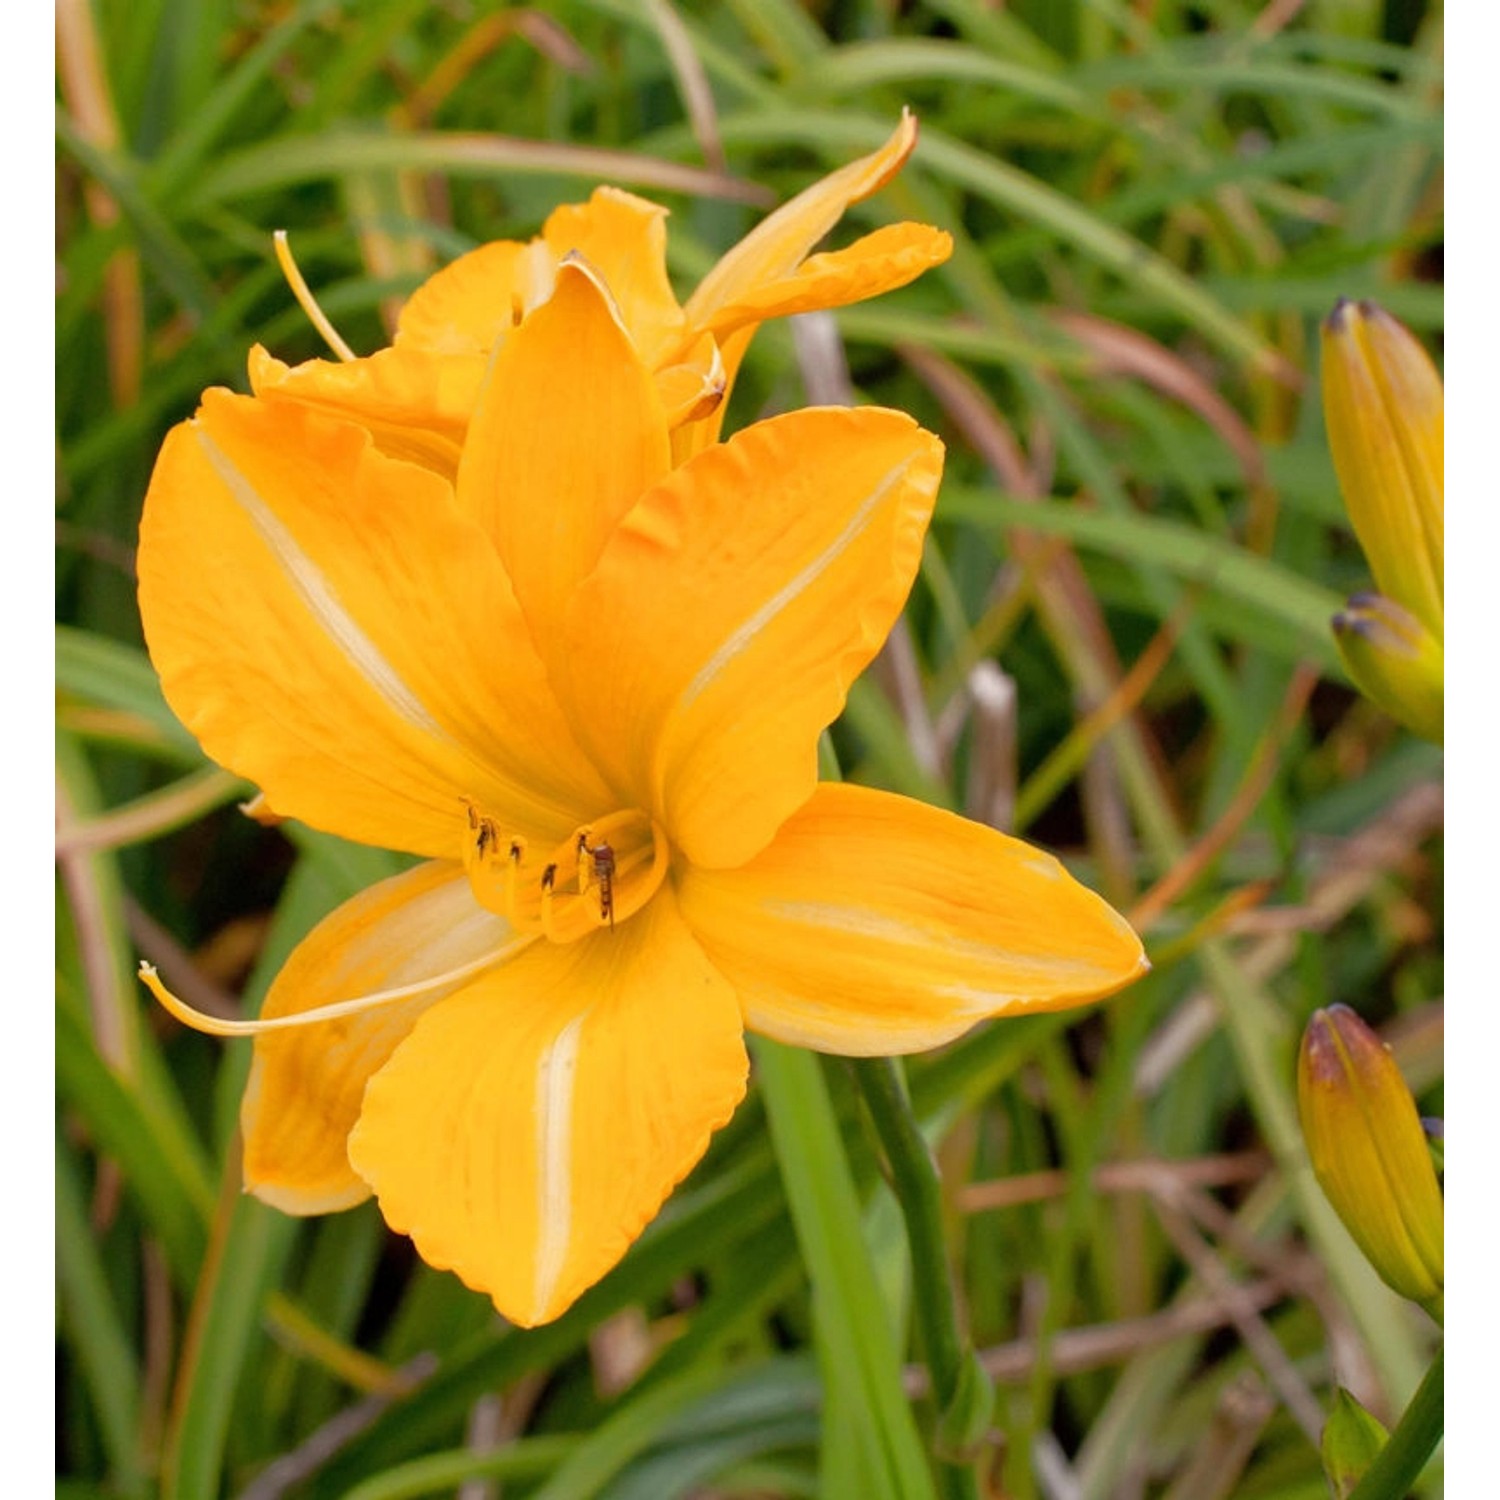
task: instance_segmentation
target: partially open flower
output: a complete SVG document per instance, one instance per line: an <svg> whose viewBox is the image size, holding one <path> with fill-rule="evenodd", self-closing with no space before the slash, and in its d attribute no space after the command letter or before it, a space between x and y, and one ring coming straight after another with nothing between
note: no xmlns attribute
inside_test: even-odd
<svg viewBox="0 0 1500 1500"><path fill-rule="evenodd" d="M1298 1069L1298 1099L1303 1131L1318 1182L1355 1240L1388 1285L1441 1318L1443 1283L1443 1205L1436 1175L1414 1100L1389 1050L1349 1007L1337 1005L1314 1013L1304 1034Z"/></svg>
<svg viewBox="0 0 1500 1500"><path fill-rule="evenodd" d="M489 358L511 330L551 297L564 258L581 255L607 288L642 361L653 377L672 435L673 462L681 462L717 439L734 377L757 326L770 318L858 302L906 284L948 258L953 244L947 232L913 222L885 226L838 251L808 255L851 205L872 195L898 172L917 143L917 120L908 111L883 147L822 178L768 217L718 261L683 306L679 304L666 274L666 209L618 188L601 186L585 203L558 206L533 240L486 243L450 264L418 288L402 310L392 346L366 358L288 366L257 346L250 355L250 377L256 396L293 398L353 418L370 430L382 452L424 463L452 477Z"/></svg>
<svg viewBox="0 0 1500 1500"><path fill-rule="evenodd" d="M1340 649L1352 677L1365 693L1416 732L1442 740L1443 564L1443 392L1441 379L1423 347L1400 323L1373 303L1340 300L1324 324L1322 382L1328 438L1348 512L1380 593L1351 600L1351 613L1334 621Z"/></svg>

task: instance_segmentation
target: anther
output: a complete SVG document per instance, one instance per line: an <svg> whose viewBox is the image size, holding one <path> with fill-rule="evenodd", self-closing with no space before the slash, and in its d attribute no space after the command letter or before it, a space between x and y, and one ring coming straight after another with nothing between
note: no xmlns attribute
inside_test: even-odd
<svg viewBox="0 0 1500 1500"><path fill-rule="evenodd" d="M541 892L540 917L543 935L550 941L556 941L552 921L552 912L553 890L557 867L555 863L546 865L541 878Z"/></svg>
<svg viewBox="0 0 1500 1500"><path fill-rule="evenodd" d="M589 877L590 866L584 858L589 852L589 842L591 835L590 830L582 830L577 837L575 851L577 889L580 896L587 894L590 882Z"/></svg>

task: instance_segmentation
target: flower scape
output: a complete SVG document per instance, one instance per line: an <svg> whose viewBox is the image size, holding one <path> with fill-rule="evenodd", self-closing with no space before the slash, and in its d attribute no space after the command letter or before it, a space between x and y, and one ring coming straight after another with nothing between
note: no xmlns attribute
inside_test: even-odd
<svg viewBox="0 0 1500 1500"><path fill-rule="evenodd" d="M1073 1006L1110 994L1144 971L1142 946L1126 922L1047 854L989 828L886 791L818 781L818 741L904 608L943 470L942 443L897 410L820 408L770 417L721 441L723 402L755 325L771 316L846 303L904 283L948 254L947 236L916 224L880 229L840 253L808 255L847 207L889 180L916 141L909 116L882 150L814 185L733 249L680 308L666 279L664 210L611 188L552 214L537 241L483 246L431 279L408 303L392 346L366 359L288 367L255 350L250 397L215 388L163 444L144 507L139 600L149 649L169 702L212 758L261 787L268 808L333 834L422 858L334 911L295 949L255 1021L219 1022L193 1012L144 965L145 982L173 1013L201 1029L256 1039L242 1115L246 1188L287 1213L323 1214L374 1196L388 1224L523 1326L553 1320L617 1262L736 1108L748 1085L745 1029L825 1052L873 1056L933 1048L992 1017Z"/></svg>

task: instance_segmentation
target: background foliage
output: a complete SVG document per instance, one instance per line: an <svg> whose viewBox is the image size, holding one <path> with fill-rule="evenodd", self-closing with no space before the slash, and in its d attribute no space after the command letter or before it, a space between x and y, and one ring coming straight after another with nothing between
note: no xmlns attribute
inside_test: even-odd
<svg viewBox="0 0 1500 1500"><path fill-rule="evenodd" d="M942 1165L950 1258L998 1400L976 1462L994 1496L1323 1497L1315 1440L1336 1376L1389 1421L1419 1378L1436 1330L1374 1280L1308 1176L1292 1104L1292 1048L1311 1009L1344 1000L1384 1030L1428 1114L1441 1114L1440 757L1353 696L1339 674L1325 621L1365 577L1326 458L1315 376L1316 322L1338 296L1372 296L1425 336L1441 331L1441 10L1426 0L823 0L567 0L534 9L411 0L62 0L58 8L58 1495L287 1498L856 1495L852 1474L925 1472L933 1413L890 1405L899 1380L920 1399L904 1233L843 1062L761 1053L760 1086L623 1265L556 1324L523 1334L386 1233L372 1206L301 1224L239 1194L234 1126L247 1049L186 1034L153 1009L132 975L139 954L203 1008L253 1012L283 956L325 910L394 867L392 856L238 814L246 787L207 763L164 706L139 640L131 549L158 442L210 383L240 387L253 341L290 360L322 352L274 266L269 234L284 226L327 312L359 351L380 346L398 300L429 270L482 239L529 236L550 207L610 180L672 205L672 274L684 289L771 204L886 137L904 103L922 118L920 150L895 184L851 214L841 237L908 216L954 232L952 263L890 298L759 334L729 424L820 399L904 406L949 443L948 477L908 617L830 738L844 775L964 810L1052 847L1142 928L1155 971L1092 1013L995 1024L906 1068L916 1108Z"/></svg>

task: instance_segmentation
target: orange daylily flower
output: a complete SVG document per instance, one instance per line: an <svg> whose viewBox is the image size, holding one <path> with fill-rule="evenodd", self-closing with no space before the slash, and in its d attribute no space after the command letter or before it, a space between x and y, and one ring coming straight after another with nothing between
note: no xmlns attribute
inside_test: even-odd
<svg viewBox="0 0 1500 1500"><path fill-rule="evenodd" d="M942 445L903 414L881 409L801 411L762 422L674 467L658 383L599 280L577 259L560 265L552 294L498 348L454 480L381 452L366 428L301 404L214 392L165 442L147 497L139 552L141 609L150 651L171 704L213 757L261 786L274 810L351 839L409 850L427 861L344 904L306 937L271 988L260 1020L229 1024L194 1015L143 969L162 1003L203 1030L256 1036L243 1122L247 1187L294 1214L345 1208L373 1192L387 1221L521 1325L553 1319L616 1262L735 1108L747 1085L744 1027L828 1051L874 1055L934 1047L990 1016L1075 1005L1115 991L1145 968L1140 942L1121 918L1041 851L955 816L879 790L817 783L816 742L898 615L914 578L942 467Z"/></svg>
<svg viewBox="0 0 1500 1500"><path fill-rule="evenodd" d="M292 397L361 420L385 450L453 474L488 359L514 326L550 298L562 260L575 251L594 267L607 285L642 360L653 373L672 435L677 463L717 440L729 391L755 328L766 319L860 301L903 285L949 257L953 241L945 231L910 222L877 229L841 251L808 256L852 204L873 194L895 175L917 145L917 120L908 111L884 147L826 176L770 216L719 261L684 305L679 307L666 273L666 209L615 187L600 187L586 203L557 207L534 240L489 243L457 259L418 288L401 312L392 346L366 358L339 363L315 359L291 368L257 346L250 358L251 385L257 395Z"/></svg>

